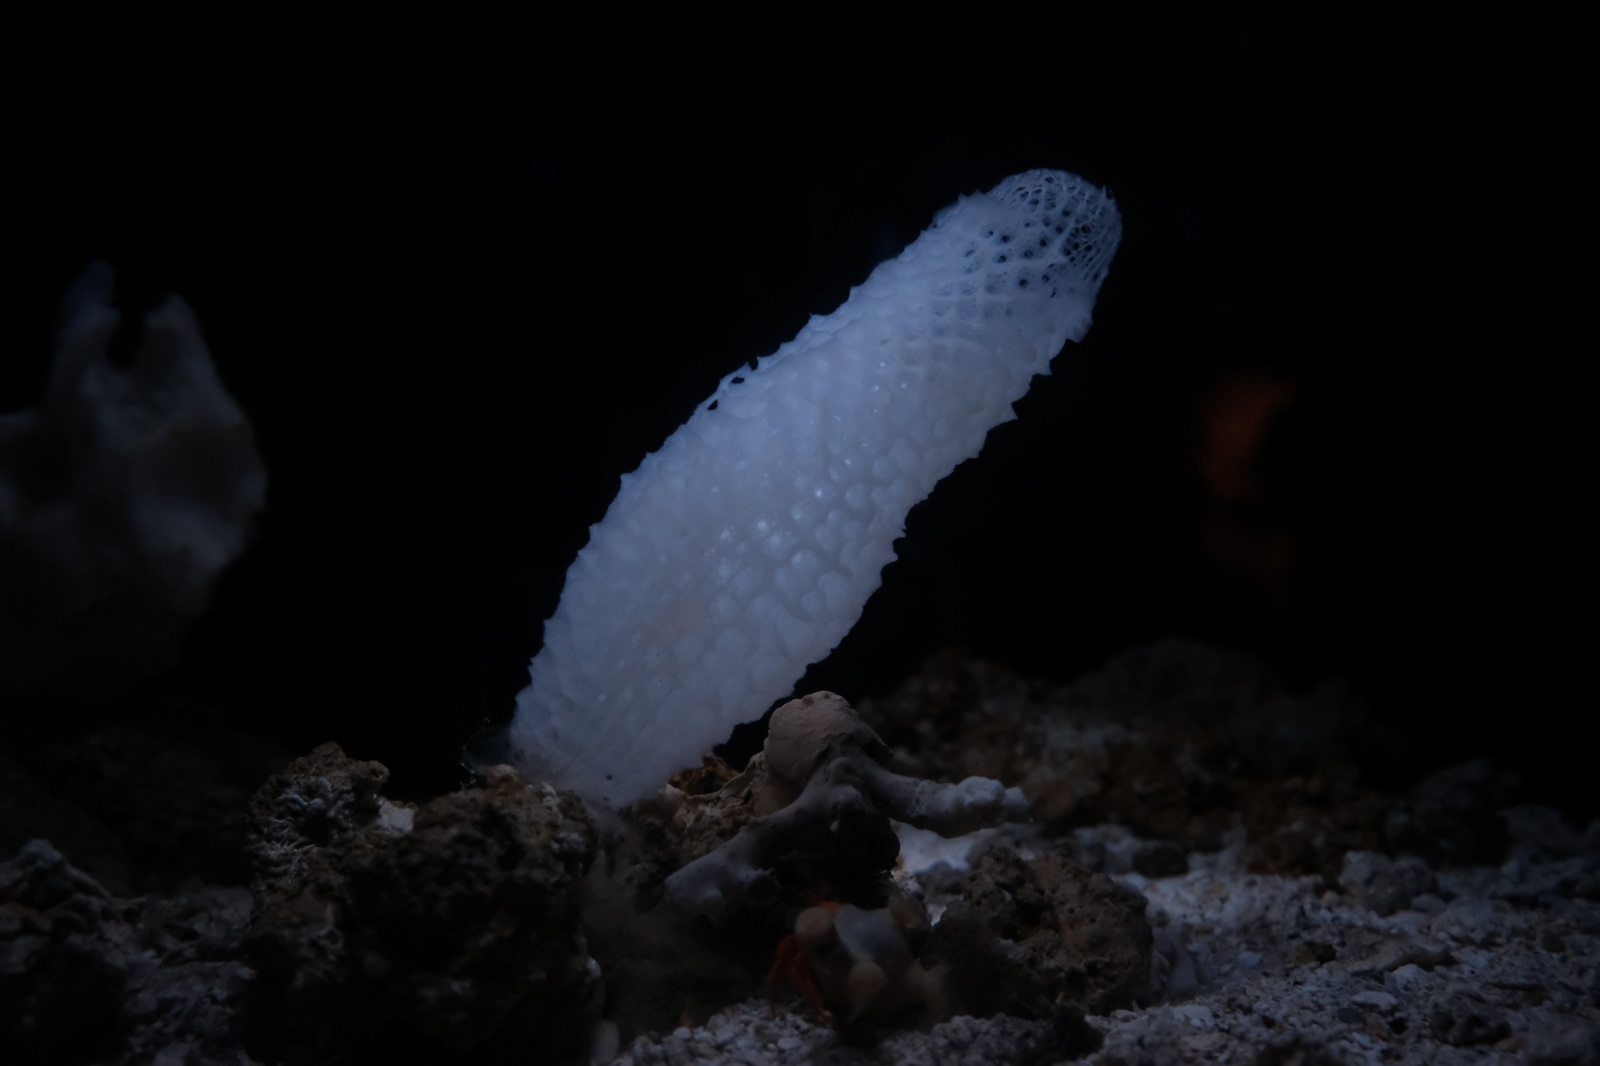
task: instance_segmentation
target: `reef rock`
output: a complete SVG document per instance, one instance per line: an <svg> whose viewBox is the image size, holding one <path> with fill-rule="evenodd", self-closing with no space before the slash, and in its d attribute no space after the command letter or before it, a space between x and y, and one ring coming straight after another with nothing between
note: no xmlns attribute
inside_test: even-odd
<svg viewBox="0 0 1600 1066"><path fill-rule="evenodd" d="M599 969L589 955L578 911L578 884L595 856L596 836L576 796L528 786L510 767L491 767L482 783L412 809L390 803L378 794L388 774L381 764L350 759L328 743L268 780L252 803L252 850L259 867L248 953L258 970L251 1049L262 1058L332 1063L425 1047L452 1054L487 1051L510 1042L560 1059L585 1049L599 1004Z"/></svg>

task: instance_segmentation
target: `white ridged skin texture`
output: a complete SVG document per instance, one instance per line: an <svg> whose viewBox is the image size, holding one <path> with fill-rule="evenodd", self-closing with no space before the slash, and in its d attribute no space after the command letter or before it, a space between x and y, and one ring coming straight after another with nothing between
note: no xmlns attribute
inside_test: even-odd
<svg viewBox="0 0 1600 1066"><path fill-rule="evenodd" d="M1038 170L1010 177L988 193L962 197L898 257L880 265L834 314L816 317L776 353L729 375L690 419L632 473L571 567L509 730L511 745L528 774L613 804L626 804L657 790L676 768L695 765L739 723L757 718L848 633L891 560L909 510L961 461L977 455L990 428L1014 417L1011 407L1067 341L1081 339L1121 231L1120 216L1108 193L1066 172Z"/></svg>

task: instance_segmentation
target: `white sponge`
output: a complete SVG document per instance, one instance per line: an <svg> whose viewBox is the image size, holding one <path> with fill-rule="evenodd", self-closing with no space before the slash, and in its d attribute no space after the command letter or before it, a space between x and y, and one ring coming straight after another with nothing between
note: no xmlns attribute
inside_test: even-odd
<svg viewBox="0 0 1600 1066"><path fill-rule="evenodd" d="M1066 172L1039 170L1011 177L987 193L961 198L895 260L884 262L831 316L816 317L768 359L724 378L713 397L631 475L572 566L509 732L520 759L533 774L618 804L657 789L674 768L695 764L737 724L759 716L848 633L880 579L910 509L961 461L977 454L989 429L1014 417L1011 407L1066 341L1081 339L1120 234L1120 216L1107 193Z"/></svg>

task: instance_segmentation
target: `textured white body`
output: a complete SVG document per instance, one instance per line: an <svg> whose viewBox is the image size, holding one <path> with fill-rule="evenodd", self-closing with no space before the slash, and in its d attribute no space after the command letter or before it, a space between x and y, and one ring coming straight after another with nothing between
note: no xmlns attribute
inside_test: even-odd
<svg viewBox="0 0 1600 1066"><path fill-rule="evenodd" d="M519 758L534 775L622 804L657 789L674 769L695 764L737 724L759 716L847 634L878 584L909 511L958 463L977 454L990 428L1014 417L1011 407L1067 340L1081 339L1120 232L1119 214L1105 192L1061 171L1032 171L951 206L901 255L880 265L835 313L814 319L755 370L740 369L658 450L622 481L620 492L572 566L509 732Z"/></svg>

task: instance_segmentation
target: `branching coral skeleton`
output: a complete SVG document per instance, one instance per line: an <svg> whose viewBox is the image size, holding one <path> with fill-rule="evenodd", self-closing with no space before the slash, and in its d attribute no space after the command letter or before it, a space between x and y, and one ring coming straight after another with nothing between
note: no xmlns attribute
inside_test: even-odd
<svg viewBox="0 0 1600 1066"><path fill-rule="evenodd" d="M947 836L957 836L1004 821L1027 821L1029 808L1021 792L990 779L974 777L949 785L896 775L878 761L888 750L841 697L824 691L790 702L773 713L758 778L767 793L756 808L778 808L756 819L720 847L683 867L666 880L667 897L695 913L713 913L731 902L755 902L770 899L777 893L769 871L782 855L807 833L877 821L888 831L890 818Z"/></svg>

